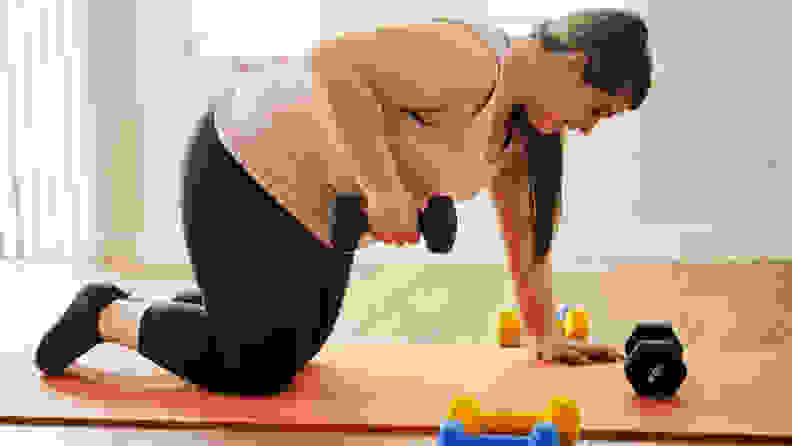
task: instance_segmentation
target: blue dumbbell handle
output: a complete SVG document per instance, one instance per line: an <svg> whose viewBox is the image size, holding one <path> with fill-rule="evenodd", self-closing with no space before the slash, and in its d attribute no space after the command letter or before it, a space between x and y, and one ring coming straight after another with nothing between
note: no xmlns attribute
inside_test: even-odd
<svg viewBox="0 0 792 446"><path fill-rule="evenodd" d="M437 446L466 446L471 445L494 446L560 446L560 438L556 427L551 423L540 423L536 425L530 434L524 436L506 435L471 435L464 432L462 423L455 421L446 421L441 427L437 440Z"/></svg>

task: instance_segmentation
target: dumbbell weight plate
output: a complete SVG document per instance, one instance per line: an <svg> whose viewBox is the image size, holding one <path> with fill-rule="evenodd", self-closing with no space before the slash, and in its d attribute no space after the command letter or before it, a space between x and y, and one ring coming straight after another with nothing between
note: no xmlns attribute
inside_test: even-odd
<svg viewBox="0 0 792 446"><path fill-rule="evenodd" d="M628 377L633 377L629 381L637 395L647 398L659 400L667 400L673 398L687 375L687 368L684 362L669 364L658 363L649 368L644 364L634 364L628 359L625 363L625 368L628 369Z"/></svg>
<svg viewBox="0 0 792 446"><path fill-rule="evenodd" d="M687 368L681 356L681 349L667 339L659 340L640 340L625 361L625 373L628 380L638 395L660 399L671 398L677 391L687 375Z"/></svg>
<svg viewBox="0 0 792 446"><path fill-rule="evenodd" d="M687 368L682 358L682 346L672 327L671 323L667 321L643 321L638 324L625 343L625 352L627 356L624 367L627 378L638 395L646 397L659 398L670 398L675 394L687 375Z"/></svg>
<svg viewBox="0 0 792 446"><path fill-rule="evenodd" d="M681 348L681 344L673 329L673 327L670 321L641 321L636 326L632 333L627 339L625 343L625 354L630 355L639 340L658 340L667 339Z"/></svg>
<svg viewBox="0 0 792 446"><path fill-rule="evenodd" d="M430 199L427 207L423 212L419 213L419 232L423 233L428 250L433 253L446 254L452 250L458 229L458 219L455 206L453 201L450 197L440 196L435 196Z"/></svg>
<svg viewBox="0 0 792 446"><path fill-rule="evenodd" d="M362 208L363 198L358 194L338 194L335 200L331 201L329 209L331 238L336 247L340 248L346 253L351 253L357 250L360 238L369 228L367 216L363 213ZM348 219L352 217L352 221L345 221L344 224L338 224L338 218Z"/></svg>

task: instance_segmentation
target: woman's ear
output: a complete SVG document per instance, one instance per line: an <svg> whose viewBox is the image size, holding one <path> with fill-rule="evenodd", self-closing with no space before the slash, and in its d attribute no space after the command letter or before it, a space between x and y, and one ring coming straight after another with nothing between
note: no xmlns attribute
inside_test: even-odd
<svg viewBox="0 0 792 446"><path fill-rule="evenodd" d="M586 64L588 63L590 58L584 54L583 50L575 50L564 55L569 65L570 70L573 72L583 72Z"/></svg>

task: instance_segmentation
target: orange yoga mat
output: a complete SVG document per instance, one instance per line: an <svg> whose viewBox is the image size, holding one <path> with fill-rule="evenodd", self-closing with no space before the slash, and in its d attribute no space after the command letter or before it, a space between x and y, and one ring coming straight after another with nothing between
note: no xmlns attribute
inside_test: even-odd
<svg viewBox="0 0 792 446"><path fill-rule="evenodd" d="M463 394L477 397L484 411L506 408L521 411L542 411L553 396L564 396L574 400L582 410L584 440L647 440L719 438L723 441L751 437L755 440L792 441L792 432L787 401L789 360L771 353L738 353L724 354L690 350L688 360L690 375L674 401L658 404L635 398L619 363L577 367L536 362L525 349L505 349L492 345L330 345L295 379L293 391L274 397L243 397L223 396L185 388L172 375L126 376L78 367L74 369L80 376L45 378L38 376L28 358L6 353L3 361L8 377L2 381L4 398L0 402L0 422L17 424L82 425L95 426L120 425L174 429L202 429L223 427L235 430L322 432L436 432L447 414L452 397Z"/></svg>

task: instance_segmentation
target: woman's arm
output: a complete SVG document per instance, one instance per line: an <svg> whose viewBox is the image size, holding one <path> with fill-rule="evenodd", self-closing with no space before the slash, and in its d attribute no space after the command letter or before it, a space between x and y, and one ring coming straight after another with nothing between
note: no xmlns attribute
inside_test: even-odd
<svg viewBox="0 0 792 446"><path fill-rule="evenodd" d="M356 67L355 60L367 58L362 49L358 48L356 53L337 45L321 47L312 57L313 77L313 99L330 140L341 154L351 160L355 168L355 176L363 190L369 193L378 193L401 192L403 187L397 174L396 165L386 142L384 113L374 93L373 82Z"/></svg>
<svg viewBox="0 0 792 446"><path fill-rule="evenodd" d="M380 27L376 32L349 33L338 39L325 41L312 52L315 94L329 128L330 136L341 150L348 153L360 167L361 182L375 188L387 188L394 185L398 172L388 146L392 130L386 126L386 113L401 113L405 110L444 108L452 104L461 105L467 92L489 90L495 67L491 58L471 50L472 33L464 25L433 24Z"/></svg>
<svg viewBox="0 0 792 446"><path fill-rule="evenodd" d="M516 296L527 334L539 338L555 335L556 326L554 322L555 308L552 291L552 271L550 255L539 259L535 258L535 217L533 213L532 199L527 172L527 160L522 153L508 153L508 158L492 181L491 188L497 211L498 219L503 236Z"/></svg>
<svg viewBox="0 0 792 446"><path fill-rule="evenodd" d="M496 205L498 218L504 238L511 272L525 332L535 339L537 359L558 360L570 363L585 364L597 360L611 361L625 358L620 349L605 345L587 344L570 345L555 321L556 303L552 291L551 251L536 253L536 221L535 198L529 184L531 175L542 174L535 171L529 175L528 162L525 152L509 152L500 154L499 171L492 181L491 190ZM538 212L552 212L552 222L557 225L561 210L556 206L540 207ZM552 145L542 146L540 142L534 145L534 150L553 149ZM533 159L542 161L541 154Z"/></svg>

